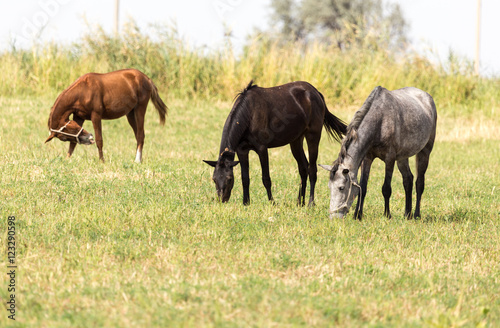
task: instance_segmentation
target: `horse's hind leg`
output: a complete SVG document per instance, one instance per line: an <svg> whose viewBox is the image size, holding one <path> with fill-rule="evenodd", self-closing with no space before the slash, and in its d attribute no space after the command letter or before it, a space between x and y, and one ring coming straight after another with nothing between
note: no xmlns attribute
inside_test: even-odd
<svg viewBox="0 0 500 328"><path fill-rule="evenodd" d="M306 139L308 147L309 159L309 164L308 169L310 184L310 195L308 207L315 206L314 198L315 192L315 187L317 180L317 168L318 148L321 137L321 129L319 133L306 135Z"/></svg>
<svg viewBox="0 0 500 328"><path fill-rule="evenodd" d="M420 217L420 207L421 197L423 193L425 186L425 174L428 166L430 154L431 150L432 152L433 143L429 143L425 148L416 155L417 174L416 185L416 206L414 215L415 219Z"/></svg>
<svg viewBox="0 0 500 328"><path fill-rule="evenodd" d="M135 110L133 110L127 114L127 119L134 132L134 135L137 141L137 125L135 117ZM139 154L137 147L136 158L135 160L137 163ZM140 158L139 161L140 163ZM137 146L138 148L138 145Z"/></svg>
<svg viewBox="0 0 500 328"><path fill-rule="evenodd" d="M413 180L414 178L409 166L408 159L398 160L397 162L398 168L403 178L403 184L405 192L405 197L406 201L405 206L405 216L409 219L411 218L412 196L412 192Z"/></svg>
<svg viewBox="0 0 500 328"><path fill-rule="evenodd" d="M299 139L290 143L291 150L294 157L297 162L298 166L299 174L301 178L301 185L299 190L298 201L298 205L305 206L305 193L307 184L308 168L308 162L303 149L303 138L299 138Z"/></svg>
<svg viewBox="0 0 500 328"><path fill-rule="evenodd" d="M147 102L144 104L140 104L133 110L136 126L136 131L135 129L137 144L137 148L135 162L140 163L142 160L142 154L145 136L144 129L144 122L145 114L147 106Z"/></svg>
<svg viewBox="0 0 500 328"><path fill-rule="evenodd" d="M67 155L68 158L71 157L77 144L76 142L70 142L70 143ZM82 127L85 120L79 117L74 114L73 116L73 120L79 125Z"/></svg>

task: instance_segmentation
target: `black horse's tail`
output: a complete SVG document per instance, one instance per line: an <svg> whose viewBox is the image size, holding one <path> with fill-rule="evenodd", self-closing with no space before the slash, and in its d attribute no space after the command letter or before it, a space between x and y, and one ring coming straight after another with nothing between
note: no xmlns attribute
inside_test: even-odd
<svg viewBox="0 0 500 328"><path fill-rule="evenodd" d="M331 113L328 109L323 95L318 91L323 101L325 108L325 115L323 125L330 137L339 142L341 141L342 137L346 134L347 130L347 125L340 119Z"/></svg>
<svg viewBox="0 0 500 328"><path fill-rule="evenodd" d="M341 141L342 137L346 134L347 130L347 125L340 119L328 111L328 110L325 105L326 110L325 112L325 116L323 124L328 134L335 140L339 142Z"/></svg>

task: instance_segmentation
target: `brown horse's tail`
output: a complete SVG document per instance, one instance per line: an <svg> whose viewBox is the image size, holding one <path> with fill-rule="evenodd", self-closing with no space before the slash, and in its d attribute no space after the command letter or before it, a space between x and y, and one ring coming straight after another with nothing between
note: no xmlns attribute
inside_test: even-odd
<svg viewBox="0 0 500 328"><path fill-rule="evenodd" d="M149 79L152 88L151 99L152 102L158 113L160 117L160 124L163 125L165 124L166 114L167 116L168 109L167 107L159 96L157 87L155 85L151 79Z"/></svg>

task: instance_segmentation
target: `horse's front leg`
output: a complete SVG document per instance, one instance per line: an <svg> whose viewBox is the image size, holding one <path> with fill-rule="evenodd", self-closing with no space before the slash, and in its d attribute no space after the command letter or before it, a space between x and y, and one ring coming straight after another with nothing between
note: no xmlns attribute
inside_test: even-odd
<svg viewBox="0 0 500 328"><path fill-rule="evenodd" d="M240 162L241 171L241 175L243 191L243 204L246 205L250 205L249 185L250 187L249 168L248 151L237 151L238 158Z"/></svg>
<svg viewBox="0 0 500 328"><path fill-rule="evenodd" d="M272 184L270 176L269 167L268 148L264 148L260 150L259 149L258 153L261 165L262 173L262 181L267 192L269 202L270 201L274 201L272 194L271 188Z"/></svg>
<svg viewBox="0 0 500 328"><path fill-rule="evenodd" d="M95 135L96 144L98 149L99 155L99 159L103 162L104 162L103 151L103 142L102 133L101 116L93 112L91 116L91 120L93 124Z"/></svg>
<svg viewBox="0 0 500 328"><path fill-rule="evenodd" d="M72 155L77 144L76 142L70 142L69 148L68 151L67 156L69 159ZM76 114L73 114L73 120L81 127L83 127L83 124L85 120L80 117L76 116Z"/></svg>
<svg viewBox="0 0 500 328"><path fill-rule="evenodd" d="M361 220L363 215L363 208L364 202L367 192L367 187L371 166L374 159L366 156L362 163L361 168L361 173L360 184L361 190L359 193L358 200L353 218Z"/></svg>
<svg viewBox="0 0 500 328"><path fill-rule="evenodd" d="M385 176L384 183L382 187L382 192L385 201L384 214L387 218L391 218L389 203L392 192L391 183L394 167L395 163L395 159L387 159L387 157L385 162L386 166L385 171Z"/></svg>
<svg viewBox="0 0 500 328"><path fill-rule="evenodd" d="M77 143L74 142L70 142L69 149L68 148L67 158L70 158L72 155L77 144Z"/></svg>

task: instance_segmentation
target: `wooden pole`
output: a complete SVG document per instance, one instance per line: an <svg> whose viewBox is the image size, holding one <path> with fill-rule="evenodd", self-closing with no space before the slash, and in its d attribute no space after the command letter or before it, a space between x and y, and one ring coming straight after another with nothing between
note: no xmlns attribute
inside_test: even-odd
<svg viewBox="0 0 500 328"><path fill-rule="evenodd" d="M115 37L118 37L119 33L119 0L115 0L115 14L114 25L114 29Z"/></svg>
<svg viewBox="0 0 500 328"><path fill-rule="evenodd" d="M477 75L479 75L480 67L480 38L481 18L481 0L477 0L477 12L476 33L476 38L475 57L474 68L476 76Z"/></svg>

